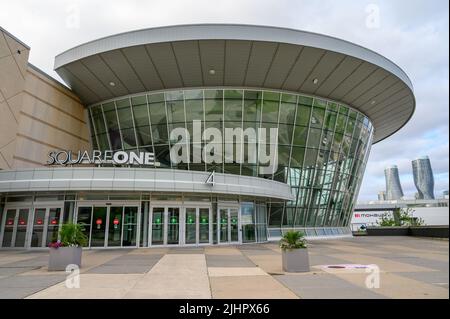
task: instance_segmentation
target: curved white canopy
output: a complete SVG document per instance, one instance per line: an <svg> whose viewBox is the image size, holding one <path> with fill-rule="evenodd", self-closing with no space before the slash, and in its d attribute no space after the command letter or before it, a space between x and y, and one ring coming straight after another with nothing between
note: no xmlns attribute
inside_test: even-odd
<svg viewBox="0 0 450 319"><path fill-rule="evenodd" d="M328 36L297 30L276 27L223 24L202 24L198 25L184 25L144 29L110 36L80 45L62 53L55 58L55 70L87 105L113 98L146 91L199 87L243 87L282 90L314 95L345 103L367 115L375 128L375 143L393 134L407 123L416 108L412 84L406 73L390 60L372 51L355 44Z"/></svg>

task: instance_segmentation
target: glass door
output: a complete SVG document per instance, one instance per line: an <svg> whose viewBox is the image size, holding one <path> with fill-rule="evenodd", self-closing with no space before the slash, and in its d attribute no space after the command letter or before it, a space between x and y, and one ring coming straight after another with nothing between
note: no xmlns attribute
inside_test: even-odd
<svg viewBox="0 0 450 319"><path fill-rule="evenodd" d="M184 240L184 244L204 244L210 242L210 208L204 207L185 207L184 212L185 212L183 217L181 220L183 224Z"/></svg>
<svg viewBox="0 0 450 319"><path fill-rule="evenodd" d="M151 230L151 244L154 245L163 245L164 243L164 236L165 212L165 208L163 207L154 207L152 208L151 225L152 223Z"/></svg>
<svg viewBox="0 0 450 319"><path fill-rule="evenodd" d="M107 231L107 247L121 247L136 246L137 226L137 218L138 206L107 206L107 216L108 220Z"/></svg>
<svg viewBox="0 0 450 319"><path fill-rule="evenodd" d="M86 244L88 248L90 245L90 235L92 216L92 207L90 206L81 206L83 207L78 207L77 219L77 223L81 225L84 233L88 239L87 243Z"/></svg>
<svg viewBox="0 0 450 319"><path fill-rule="evenodd" d="M44 230L46 218L46 213L47 209L45 208L35 208L33 222L33 224L30 247L41 247L43 246L45 241L44 238L44 234L45 236Z"/></svg>
<svg viewBox="0 0 450 319"><path fill-rule="evenodd" d="M218 231L219 238L218 239L218 243L240 243L239 216L239 209L232 207L223 207L218 209L219 230Z"/></svg>
<svg viewBox="0 0 450 319"><path fill-rule="evenodd" d="M123 213L124 207L120 206L110 206L109 208L109 212L108 235L108 247L121 247L122 230L123 218Z"/></svg>
<svg viewBox="0 0 450 319"><path fill-rule="evenodd" d="M210 241L210 208L199 208L199 243L209 243Z"/></svg>
<svg viewBox="0 0 450 319"><path fill-rule="evenodd" d="M62 211L60 207L37 207L34 209L34 213L30 243L30 247L45 247L51 242L57 240L61 224L61 211Z"/></svg>
<svg viewBox="0 0 450 319"><path fill-rule="evenodd" d="M27 235L29 214L30 208L6 208L5 210L6 212L4 218L2 230L3 232L3 236L1 240L2 247L12 247L21 248L26 247L27 243Z"/></svg>
<svg viewBox="0 0 450 319"><path fill-rule="evenodd" d="M132 247L137 245L137 222L139 205L131 205L116 204L112 205L99 203L99 205L95 204L82 206L78 207L77 223L83 226L85 235L89 238L88 247Z"/></svg>
<svg viewBox="0 0 450 319"><path fill-rule="evenodd" d="M193 208L189 207L185 209L185 244L197 244L197 208Z"/></svg>
<svg viewBox="0 0 450 319"><path fill-rule="evenodd" d="M137 233L137 226L138 206L125 206L124 209L123 225L122 236L122 247L136 246L137 242L136 243Z"/></svg>
<svg viewBox="0 0 450 319"><path fill-rule="evenodd" d="M103 247L107 244L105 242L106 236L105 237L106 230L107 210L107 206L94 206L92 212L91 230L91 234L90 247Z"/></svg>
<svg viewBox="0 0 450 319"><path fill-rule="evenodd" d="M219 211L219 238L219 243L225 243L229 242L229 232L228 221L229 223L228 209L226 208L220 208Z"/></svg>
<svg viewBox="0 0 450 319"><path fill-rule="evenodd" d="M230 208L229 211L229 216L230 225L229 223L230 233L230 241L234 243L235 242L239 242L239 237L238 210L237 208Z"/></svg>
<svg viewBox="0 0 450 319"><path fill-rule="evenodd" d="M167 212L168 217L167 218L167 244L170 245L177 245L179 244L180 232L180 208L176 207L168 207Z"/></svg>
<svg viewBox="0 0 450 319"><path fill-rule="evenodd" d="M48 245L51 241L56 241L58 238L59 231L61 224L61 208L48 208L48 213L47 226L46 235L45 239L44 246Z"/></svg>
<svg viewBox="0 0 450 319"><path fill-rule="evenodd" d="M17 222L17 226L15 234L15 239L13 243L13 247L25 247L26 243L26 239L27 229L28 223L29 211L28 207L23 209L18 209L17 214L18 217Z"/></svg>
<svg viewBox="0 0 450 319"><path fill-rule="evenodd" d="M4 220L3 232L2 247L11 247L13 242L13 238L16 222L16 209L7 209L6 212Z"/></svg>

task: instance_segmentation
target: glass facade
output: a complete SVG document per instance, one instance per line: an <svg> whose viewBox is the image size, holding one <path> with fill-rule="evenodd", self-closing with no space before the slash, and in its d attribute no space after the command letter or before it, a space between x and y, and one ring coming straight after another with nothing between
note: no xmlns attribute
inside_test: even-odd
<svg viewBox="0 0 450 319"><path fill-rule="evenodd" d="M269 227L276 228L289 227L302 228L345 227L349 225L354 201L359 189L373 137L373 126L365 115L345 105L321 98L283 92L227 88L223 89L196 89L140 94L90 106L89 111L93 148L101 150L145 151L154 153L160 168L170 168L188 170L205 171L252 176L288 183L295 199L287 202L268 202L264 209ZM170 158L170 149L178 140L170 140L170 132L175 128L184 128L193 136L193 120L200 121L202 130L206 128L216 128L225 136L225 128L254 128L257 133L259 128L278 128L278 169L272 174L261 174L257 163L249 163L248 144L261 136L243 136L240 141L223 138L219 163L196 162L194 155L205 146L205 141L189 139L190 159L188 163L173 164ZM236 159L230 151L238 148L243 150L243 162ZM245 238L251 242L254 237ZM264 218L258 214L257 219ZM257 222L254 227L259 227Z"/></svg>

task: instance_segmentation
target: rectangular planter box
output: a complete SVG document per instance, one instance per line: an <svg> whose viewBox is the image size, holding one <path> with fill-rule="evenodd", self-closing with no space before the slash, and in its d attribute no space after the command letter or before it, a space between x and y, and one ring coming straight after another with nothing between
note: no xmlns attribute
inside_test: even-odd
<svg viewBox="0 0 450 319"><path fill-rule="evenodd" d="M448 225L446 226L411 226L409 229L409 235L414 236L426 237L445 238L449 238L449 227Z"/></svg>
<svg viewBox="0 0 450 319"><path fill-rule="evenodd" d="M310 270L308 250L307 248L299 248L301 249L282 250L282 261L283 271L288 272L309 272Z"/></svg>
<svg viewBox="0 0 450 319"><path fill-rule="evenodd" d="M412 226L394 227L367 227L367 235L372 236L415 236L426 237L445 238L449 238L449 226L445 225L443 226L439 226Z"/></svg>
<svg viewBox="0 0 450 319"><path fill-rule="evenodd" d="M410 233L408 227L396 226L385 226L383 227L367 227L366 231L368 236L406 236Z"/></svg>
<svg viewBox="0 0 450 319"><path fill-rule="evenodd" d="M67 266L71 264L74 264L81 268L81 264L82 248L80 247L62 247L58 248L50 248L49 261L48 271L65 271Z"/></svg>

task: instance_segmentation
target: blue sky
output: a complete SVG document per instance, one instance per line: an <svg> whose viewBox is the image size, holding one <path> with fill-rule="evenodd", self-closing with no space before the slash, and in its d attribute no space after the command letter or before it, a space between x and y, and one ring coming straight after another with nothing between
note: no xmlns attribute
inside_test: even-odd
<svg viewBox="0 0 450 319"><path fill-rule="evenodd" d="M422 155L429 155L435 175L435 192L438 196L448 189L449 153L448 134L449 112L448 106L449 96L449 31L448 0L393 0L382 1L342 0L279 0L275 1L261 0L218 1L210 0L156 0L148 1L130 0L126 1L104 0L55 1L49 0L2 0L2 7L8 9L0 11L0 25L32 47L29 61L58 79L53 70L54 55L81 43L111 34L149 27L189 23L240 23L269 25L292 28L327 34L359 44L375 51L390 59L404 69L411 79L414 86L417 105L415 114L409 123L395 135L373 146L360 192L359 200L375 199L378 191L385 188L383 172L385 166L395 164L399 166L401 182L406 196L413 197L416 190L412 178L411 160Z"/></svg>

